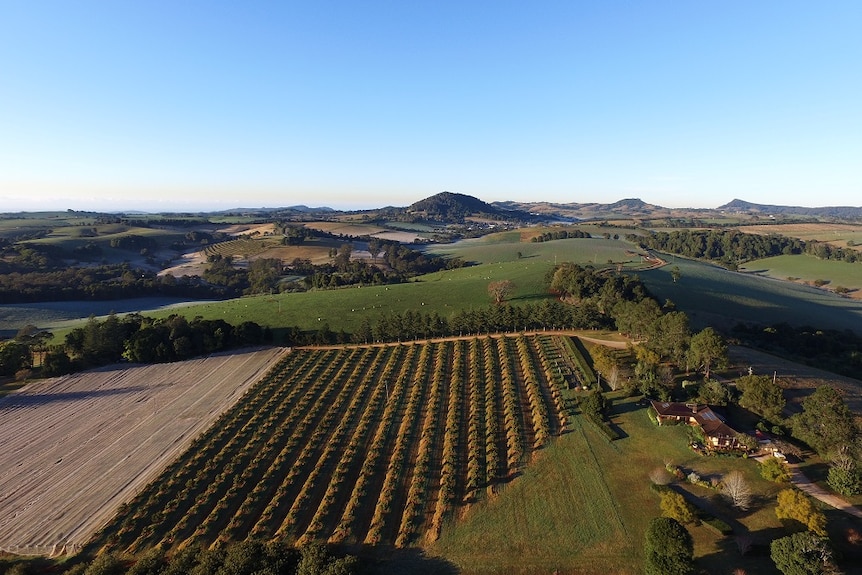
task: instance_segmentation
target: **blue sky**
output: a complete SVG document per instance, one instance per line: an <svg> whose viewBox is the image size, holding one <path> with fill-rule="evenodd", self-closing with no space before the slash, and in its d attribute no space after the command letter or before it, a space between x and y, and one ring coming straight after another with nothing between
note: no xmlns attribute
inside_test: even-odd
<svg viewBox="0 0 862 575"><path fill-rule="evenodd" d="M611 202L632 197L670 207L715 207L736 198L764 204L862 206L862 2L704 1L501 2L327 1L288 2L0 0L0 212L27 209L215 209L303 204L348 208L405 205L441 191L457 191L491 201Z"/></svg>

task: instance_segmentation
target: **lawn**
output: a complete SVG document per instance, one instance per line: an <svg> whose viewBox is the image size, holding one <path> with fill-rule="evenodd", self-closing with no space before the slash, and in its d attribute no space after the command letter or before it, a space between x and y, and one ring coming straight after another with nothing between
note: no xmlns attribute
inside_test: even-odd
<svg viewBox="0 0 862 575"><path fill-rule="evenodd" d="M618 398L613 422L625 437L610 444L588 422L577 416L569 431L541 452L525 473L526 481L519 481L472 507L462 520L446 528L440 540L427 548L428 554L442 557L456 564L465 575L489 573L631 573L641 573L643 535L650 520L660 514L659 499L650 489L649 472L668 461L706 477L720 476L736 468L743 471L759 498L757 507L750 513L740 514L711 503L739 528L750 531L756 543L766 543L780 526L769 501L779 487L760 480L754 461L740 458L703 457L690 450L685 426L655 427L636 398ZM771 573L768 557L741 557L732 539L717 535L704 526L688 526L695 540L695 552L699 566L709 573L729 573L732 567L744 567L751 573ZM715 490L691 487L693 495L712 502Z"/></svg>

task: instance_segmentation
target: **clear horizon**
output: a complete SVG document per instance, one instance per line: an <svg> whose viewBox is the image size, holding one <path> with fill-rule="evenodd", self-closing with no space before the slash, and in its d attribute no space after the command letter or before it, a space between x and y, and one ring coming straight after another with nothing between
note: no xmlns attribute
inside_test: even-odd
<svg viewBox="0 0 862 575"><path fill-rule="evenodd" d="M692 4L652 1L631 5L592 3L445 2L424 4L381 2L175 2L121 3L0 0L0 79L0 212L62 210L133 211L213 211L245 207L321 206L349 209L407 205L446 190L493 201L546 201L558 203L611 203L628 197L667 207L715 208L737 198L759 204L816 207L862 205L862 77L854 72L862 58L862 3L843 0L816 6L802 2Z"/></svg>

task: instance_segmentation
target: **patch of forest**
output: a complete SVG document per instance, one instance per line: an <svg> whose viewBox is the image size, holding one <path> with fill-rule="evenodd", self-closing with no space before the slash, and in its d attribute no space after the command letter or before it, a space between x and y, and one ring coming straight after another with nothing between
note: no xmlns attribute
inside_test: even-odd
<svg viewBox="0 0 862 575"><path fill-rule="evenodd" d="M695 259L703 259L717 262L731 269L735 269L743 262L781 255L809 254L821 259L841 261L852 263L862 261L862 256L855 249L847 249L812 240L805 241L776 234L762 235L745 233L733 230L677 230L670 232L656 232L643 236L629 233L625 239L639 244L640 246Z"/></svg>

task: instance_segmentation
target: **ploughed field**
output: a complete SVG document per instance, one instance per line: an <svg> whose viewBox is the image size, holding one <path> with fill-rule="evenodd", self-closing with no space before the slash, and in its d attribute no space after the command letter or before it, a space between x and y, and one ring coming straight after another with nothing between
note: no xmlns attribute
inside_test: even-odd
<svg viewBox="0 0 862 575"><path fill-rule="evenodd" d="M47 554L78 549L115 515L118 507L147 484L233 404L285 353L284 349L274 348L159 365L109 368L36 382L0 400L0 550L24 554Z"/></svg>
<svg viewBox="0 0 862 575"><path fill-rule="evenodd" d="M448 518L477 495L513 478L531 458L531 454L566 426L560 387L566 386L565 374L573 372L572 347L562 336L526 335L328 349L295 349L130 502L92 540L93 549L136 552L158 545L173 549L191 544L210 545L219 541L279 537L298 545L315 539L335 543L407 546L435 539Z"/></svg>

